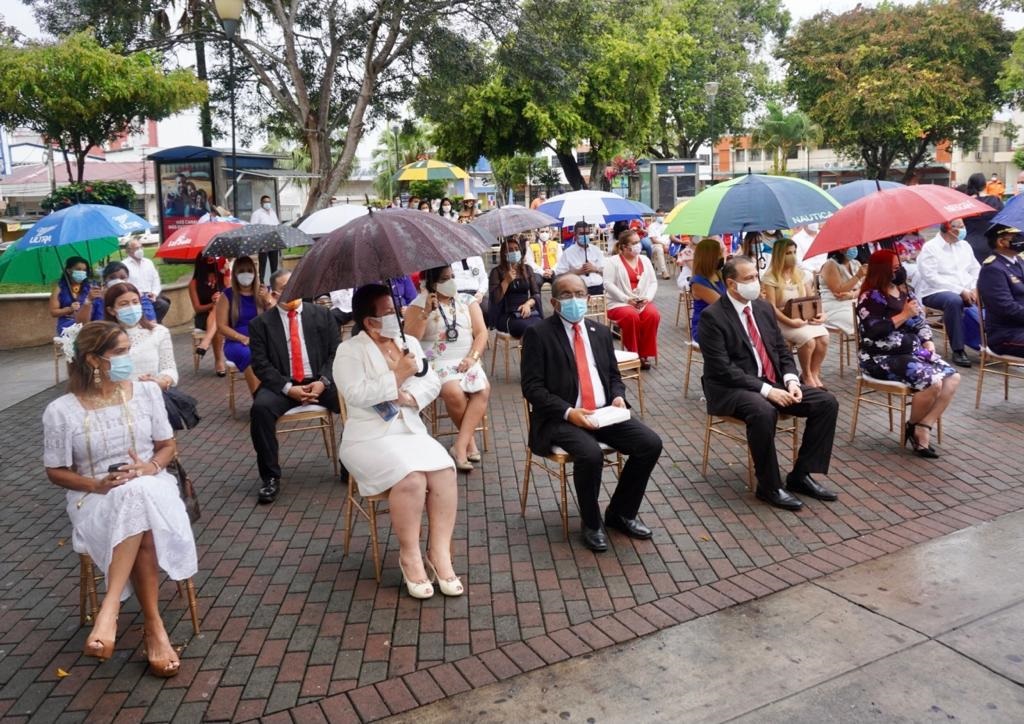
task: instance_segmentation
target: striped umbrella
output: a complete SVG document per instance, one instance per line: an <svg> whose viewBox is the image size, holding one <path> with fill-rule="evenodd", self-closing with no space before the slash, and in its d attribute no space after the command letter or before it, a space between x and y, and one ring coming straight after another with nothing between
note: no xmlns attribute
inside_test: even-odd
<svg viewBox="0 0 1024 724"><path fill-rule="evenodd" d="M467 180L469 176L466 171L450 163L432 159L415 161L403 167L395 177L397 181L420 181L443 180L447 181L460 180Z"/></svg>

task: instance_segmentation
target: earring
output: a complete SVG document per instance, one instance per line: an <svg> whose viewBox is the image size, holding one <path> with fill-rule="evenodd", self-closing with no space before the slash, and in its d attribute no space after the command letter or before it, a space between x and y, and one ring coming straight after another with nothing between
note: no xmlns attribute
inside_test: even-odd
<svg viewBox="0 0 1024 724"><path fill-rule="evenodd" d="M94 386L99 387L101 386L102 382L99 368L94 366L93 371L93 382Z"/></svg>

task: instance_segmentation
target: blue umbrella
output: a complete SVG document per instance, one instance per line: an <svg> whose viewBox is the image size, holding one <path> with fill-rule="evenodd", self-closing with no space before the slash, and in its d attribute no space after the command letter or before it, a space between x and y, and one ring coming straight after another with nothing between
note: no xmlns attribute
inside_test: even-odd
<svg viewBox="0 0 1024 724"><path fill-rule="evenodd" d="M117 250L119 237L136 232L149 231L150 225L145 219L120 207L97 204L77 204L40 218L29 232L11 246L0 259L0 282L49 282L61 277L65 260L73 256L83 256L91 265Z"/></svg>
<svg viewBox="0 0 1024 724"><path fill-rule="evenodd" d="M828 189L828 193L844 206L863 197L884 189L896 188L905 185L897 182L874 180L858 180Z"/></svg>
<svg viewBox="0 0 1024 724"><path fill-rule="evenodd" d="M1024 195L1016 195L1007 200L1004 206L990 221L990 225L986 233L987 235L992 231L994 227L1009 227L1013 228L1024 229L1024 200Z"/></svg>
<svg viewBox="0 0 1024 724"><path fill-rule="evenodd" d="M539 206L536 210L561 220L563 226L568 226L580 221L596 224L605 224L620 220L628 220L655 213L648 206L608 192L585 190L570 192L553 197Z"/></svg>

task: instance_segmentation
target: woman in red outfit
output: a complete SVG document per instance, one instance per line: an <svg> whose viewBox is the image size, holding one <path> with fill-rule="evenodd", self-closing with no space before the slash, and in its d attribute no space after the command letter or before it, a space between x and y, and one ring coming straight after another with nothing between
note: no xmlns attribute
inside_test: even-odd
<svg viewBox="0 0 1024 724"><path fill-rule="evenodd" d="M637 231L630 229L622 232L615 245L616 257L606 261L604 269L604 286L607 303L608 318L620 326L622 342L625 349L640 354L642 369L650 369L650 360L657 357L657 334L661 314L653 302L657 289L657 281L651 261L641 253L641 244Z"/></svg>

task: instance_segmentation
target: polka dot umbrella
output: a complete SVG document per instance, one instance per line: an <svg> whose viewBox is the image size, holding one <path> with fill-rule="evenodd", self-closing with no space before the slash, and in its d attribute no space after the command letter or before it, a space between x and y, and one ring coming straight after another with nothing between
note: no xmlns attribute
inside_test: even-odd
<svg viewBox="0 0 1024 724"><path fill-rule="evenodd" d="M228 258L237 258L241 256L252 256L262 252L274 251L293 247L313 244L313 240L308 234L294 227L283 225L249 224L220 233L211 240L204 251L204 255Z"/></svg>

